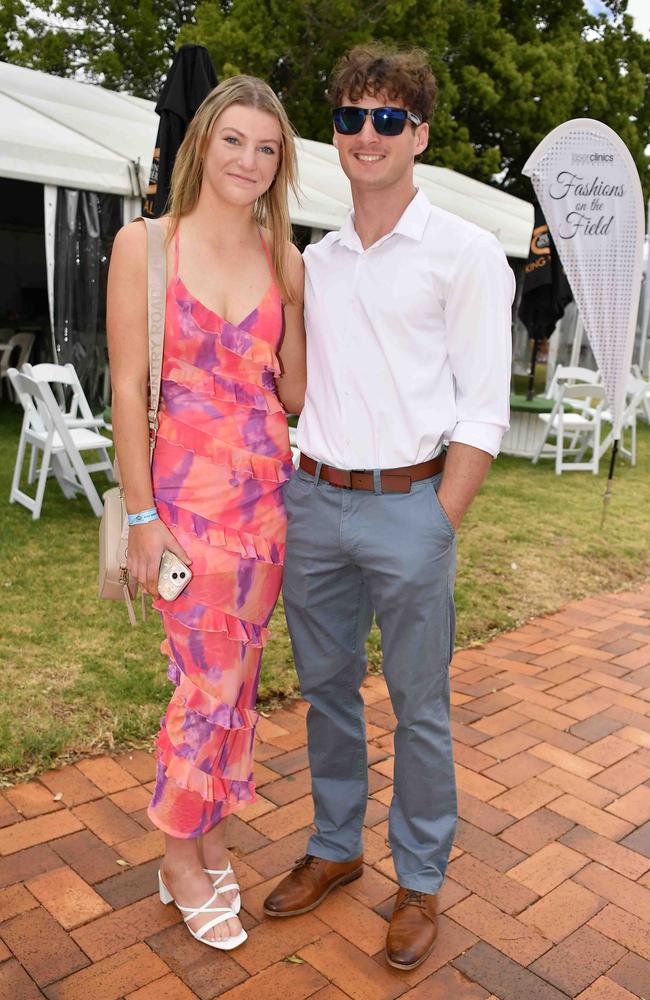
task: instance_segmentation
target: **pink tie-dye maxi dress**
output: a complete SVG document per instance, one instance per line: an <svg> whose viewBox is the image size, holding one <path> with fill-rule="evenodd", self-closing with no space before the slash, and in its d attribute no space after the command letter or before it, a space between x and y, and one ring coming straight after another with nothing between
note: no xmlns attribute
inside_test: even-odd
<svg viewBox="0 0 650 1000"><path fill-rule="evenodd" d="M286 416L276 395L274 376L280 372L275 354L283 329L282 302L274 278L259 305L237 325L230 324L193 297L178 275L178 240L176 236L174 275L168 286L159 426L152 471L155 502L160 516L192 559L193 580L174 602L156 601L167 636L160 649L169 657L169 676L176 686L158 736L157 781L148 814L157 827L177 838L201 836L228 814L254 801L253 748L257 718L255 705L262 651L281 583L286 525L281 484L290 477L291 459Z"/></svg>

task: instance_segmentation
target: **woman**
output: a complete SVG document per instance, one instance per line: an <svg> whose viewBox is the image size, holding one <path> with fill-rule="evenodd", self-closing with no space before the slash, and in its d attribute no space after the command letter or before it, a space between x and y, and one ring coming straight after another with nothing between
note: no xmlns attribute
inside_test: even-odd
<svg viewBox="0 0 650 1000"><path fill-rule="evenodd" d="M114 244L108 286L108 330L113 391L114 432L128 514L144 513L144 522L129 528L128 569L156 599L167 635L162 650L169 658L169 676L176 686L158 737L157 781L148 815L167 837L160 873L162 901L176 901L193 936L213 947L231 949L247 939L237 916L241 900L224 844L223 818L254 800L252 749L257 715L254 709L262 649L281 582L285 531L282 484L291 474L291 457L285 411L301 410L305 384L305 355L302 319L303 275L301 255L291 243L287 188L296 186L294 135L279 99L263 81L243 75L226 80L205 99L189 127L174 166L168 214L161 221L167 227L168 281L159 427L151 472L148 458L147 403L148 354L145 226L137 221L122 229ZM193 579L172 603L158 598L157 580L161 554L167 548L192 567Z"/></svg>

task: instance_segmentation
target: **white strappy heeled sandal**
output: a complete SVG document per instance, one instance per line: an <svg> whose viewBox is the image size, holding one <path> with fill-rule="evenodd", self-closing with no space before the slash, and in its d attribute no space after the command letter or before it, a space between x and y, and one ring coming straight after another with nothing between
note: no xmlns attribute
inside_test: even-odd
<svg viewBox="0 0 650 1000"><path fill-rule="evenodd" d="M226 870L213 870L205 868L203 870L211 879L214 888L218 893L222 893L233 890L237 890L237 895L229 905L230 908L235 915L239 914L241 907L240 887L236 881L225 885L221 885L222 880L229 875L234 875L234 871L229 861Z"/></svg>
<svg viewBox="0 0 650 1000"><path fill-rule="evenodd" d="M215 889L212 896L202 905L198 907L184 907L177 902L167 888L159 870L158 875L160 899L163 904L174 903L182 914L188 930L194 938L210 947L222 950L231 950L246 942L248 935L244 929L237 935L229 937L223 940L209 940L204 936L207 932L220 923L232 918L235 914L230 907L211 907L211 904L219 897L219 890ZM207 920L197 931L190 927L188 921L200 914L219 914Z"/></svg>

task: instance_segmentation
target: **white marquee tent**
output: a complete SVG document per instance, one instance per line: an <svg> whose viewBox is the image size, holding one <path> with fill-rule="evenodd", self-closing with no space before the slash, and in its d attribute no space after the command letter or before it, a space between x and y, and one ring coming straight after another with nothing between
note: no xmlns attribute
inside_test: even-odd
<svg viewBox="0 0 650 1000"><path fill-rule="evenodd" d="M132 218L139 210L139 200L146 187L158 123L153 102L0 62L0 176L46 185L46 234L48 229L47 188L63 187L121 195L124 199L124 219ZM433 204L455 213L496 234L509 257L526 258L534 219L531 204L445 168L417 165L416 180ZM290 206L293 223L325 231L338 228L351 206L349 185L339 166L336 150L331 145L302 139L297 142L302 198Z"/></svg>

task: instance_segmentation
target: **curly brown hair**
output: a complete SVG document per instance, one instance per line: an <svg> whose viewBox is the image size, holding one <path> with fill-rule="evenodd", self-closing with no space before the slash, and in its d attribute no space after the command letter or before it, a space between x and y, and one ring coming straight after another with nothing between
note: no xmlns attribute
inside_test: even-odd
<svg viewBox="0 0 650 1000"><path fill-rule="evenodd" d="M329 81L328 96L332 107L339 107L346 98L356 102L365 94L372 96L386 94L388 99L399 99L407 109L416 114L425 122L431 118L437 100L437 83L431 68L429 54L422 48L397 49L378 42L356 46L344 54L335 65Z"/></svg>

